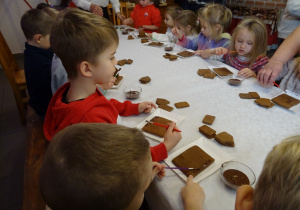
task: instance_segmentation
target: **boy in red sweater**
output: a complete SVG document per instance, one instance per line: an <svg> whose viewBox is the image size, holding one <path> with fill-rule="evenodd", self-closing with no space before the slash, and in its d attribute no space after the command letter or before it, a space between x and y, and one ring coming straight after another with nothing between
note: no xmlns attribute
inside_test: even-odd
<svg viewBox="0 0 300 210"><path fill-rule="evenodd" d="M50 141L57 132L70 125L82 122L90 123L93 122L117 124L119 119L119 115L124 116L137 115L143 112L148 113L157 106L151 102L143 102L139 104L132 104L129 100L122 103L114 99L107 100L96 87L96 84L106 84L110 82L113 76L117 62L114 56L119 42L118 35L114 27L109 21L94 14L74 9L70 9L65 11L61 12L53 26L50 38L50 42L54 52L61 60L68 74L69 83L67 83L57 90L50 102L45 118L44 129L45 137ZM172 130L176 127L175 123L171 123L167 132L163 143L151 148L152 159L155 161L161 161L167 157L167 151L172 150L181 138L181 134Z"/></svg>

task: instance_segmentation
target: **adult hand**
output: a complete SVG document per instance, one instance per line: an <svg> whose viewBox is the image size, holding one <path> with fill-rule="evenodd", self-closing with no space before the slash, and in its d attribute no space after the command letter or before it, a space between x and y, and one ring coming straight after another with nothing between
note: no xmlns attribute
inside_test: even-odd
<svg viewBox="0 0 300 210"><path fill-rule="evenodd" d="M264 67L264 68L260 70L257 76L257 79L259 83L263 86L272 86L274 82L282 70L284 64L281 62L277 60L273 60L271 59Z"/></svg>
<svg viewBox="0 0 300 210"><path fill-rule="evenodd" d="M103 17L103 10L100 6L95 4L91 4L90 9L91 12L98 15Z"/></svg>
<svg viewBox="0 0 300 210"><path fill-rule="evenodd" d="M178 129L175 122L171 122L165 134L164 139L164 143L168 152L174 148L178 143L181 139L182 137L181 132L175 131L173 131L174 127L176 129Z"/></svg>
<svg viewBox="0 0 300 210"><path fill-rule="evenodd" d="M122 22L123 24L123 22L126 18L124 15L119 12L117 14L117 18L119 18Z"/></svg>
<svg viewBox="0 0 300 210"><path fill-rule="evenodd" d="M205 194L203 188L198 184L200 183L194 183L193 181L193 177L191 174L188 178L185 186L181 188L181 195L185 206L185 210L199 210L203 209L203 203L205 198Z"/></svg>

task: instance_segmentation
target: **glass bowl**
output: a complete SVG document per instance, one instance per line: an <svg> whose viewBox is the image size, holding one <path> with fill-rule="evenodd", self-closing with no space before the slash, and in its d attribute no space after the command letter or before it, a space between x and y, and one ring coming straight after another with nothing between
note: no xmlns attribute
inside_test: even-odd
<svg viewBox="0 0 300 210"><path fill-rule="evenodd" d="M165 47L165 51L172 51L174 47L174 44L170 43L171 44L167 44Z"/></svg>
<svg viewBox="0 0 300 210"><path fill-rule="evenodd" d="M245 78L242 76L231 74L226 77L227 79L228 84L232 85L233 86L237 86L241 84Z"/></svg>
<svg viewBox="0 0 300 210"><path fill-rule="evenodd" d="M253 185L255 182L256 181L256 177L254 173L249 167L242 163L235 161L229 161L224 163L223 163L220 168L220 172L222 179L223 180L225 184L234 189L236 189L240 186L246 184ZM240 172L241 172L248 177L249 183L242 178L244 178ZM233 174L230 172L236 172L239 171L238 174Z"/></svg>
<svg viewBox="0 0 300 210"><path fill-rule="evenodd" d="M130 86L128 87L127 87L123 89L123 93L125 94L126 98L131 99L135 99L139 97L141 92L142 92L142 88L138 86Z"/></svg>

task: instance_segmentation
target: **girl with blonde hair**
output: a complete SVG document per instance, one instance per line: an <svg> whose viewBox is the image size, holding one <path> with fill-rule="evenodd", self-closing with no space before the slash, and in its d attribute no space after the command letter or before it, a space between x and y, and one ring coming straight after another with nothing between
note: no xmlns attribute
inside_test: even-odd
<svg viewBox="0 0 300 210"><path fill-rule="evenodd" d="M267 32L266 27L262 20L255 17L250 17L241 21L239 25L235 29L232 36L232 42L229 48L230 51L236 51L233 53L228 53L228 49L224 48L218 48L213 51L218 54L223 54L222 59L225 63L239 70L238 74L246 78L251 77L256 77L256 75L270 59L266 56L267 46Z"/></svg>
<svg viewBox="0 0 300 210"><path fill-rule="evenodd" d="M198 16L200 21L201 29L200 33L197 38L192 39L188 39L183 33L178 30L174 31L174 35L179 39L180 45L186 48L191 49L196 51L195 54L205 58L211 57L212 53L211 48L224 47L228 47L230 43L230 34L223 32L230 26L232 19L232 14L230 10L222 5L216 4L207 4L206 7L202 8L198 11Z"/></svg>

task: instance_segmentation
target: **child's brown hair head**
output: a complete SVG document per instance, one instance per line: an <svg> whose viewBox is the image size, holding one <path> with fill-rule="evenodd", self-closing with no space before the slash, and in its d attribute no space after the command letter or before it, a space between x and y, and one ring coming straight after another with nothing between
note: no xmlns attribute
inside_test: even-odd
<svg viewBox="0 0 300 210"><path fill-rule="evenodd" d="M253 210L272 209L279 209L292 210L299 209L300 203L300 136L295 136L283 140L280 144L276 145L273 149L268 155L265 161L263 169L255 188L253 198Z"/></svg>
<svg viewBox="0 0 300 210"><path fill-rule="evenodd" d="M266 54L267 48L267 31L265 23L260 19L255 17L248 17L241 21L238 25L234 30L232 36L232 41L230 46L230 50L235 51L236 51L235 46L235 42L238 34L240 30L245 29L246 29L252 34L254 38L254 42L252 46L252 49L248 56L248 60L250 63L250 68L252 67L251 66L259 56L264 55ZM231 55L232 56L236 56L236 53Z"/></svg>
<svg viewBox="0 0 300 210"><path fill-rule="evenodd" d="M175 19L180 13L183 9L179 6L170 6L166 8L166 12L165 13L170 15L174 22Z"/></svg>
<svg viewBox="0 0 300 210"><path fill-rule="evenodd" d="M207 21L208 25L210 28L212 33L212 37L217 41L221 39L221 34L231 25L232 19L232 14L231 10L222 5L216 4L207 4L204 8L200 8L198 11L198 17L203 19L203 20ZM217 31L213 30L214 26L216 25L219 24L221 28L222 29Z"/></svg>
<svg viewBox="0 0 300 210"><path fill-rule="evenodd" d="M25 36L27 40L32 40L35 34L40 34L43 36L49 35L51 31L51 28L54 22L55 18L50 16L45 12L41 10L37 9L33 9L26 11L23 15L21 19L21 27Z"/></svg>
<svg viewBox="0 0 300 210"><path fill-rule="evenodd" d="M77 65L84 61L96 64L96 58L105 50L114 43L119 44L119 39L116 30L110 22L106 19L97 15L77 9L68 9L62 12L61 12L54 24L51 32L50 41L51 46L54 52L61 60L70 80L77 77Z"/></svg>
<svg viewBox="0 0 300 210"><path fill-rule="evenodd" d="M191 30L194 34L198 34L199 32L199 30L197 18L196 14L192 11L188 10L182 10L178 16L177 16L175 20L176 24L178 24L184 27L188 26L189 25L191 26Z"/></svg>
<svg viewBox="0 0 300 210"><path fill-rule="evenodd" d="M149 143L145 138L141 131L135 128L129 128L119 125L96 123L82 123L69 126L55 135L47 149L41 169L40 174L40 187L42 195L49 207L56 210L63 209L105 209L109 210L124 209L130 204L137 192L141 187L141 179L145 165L145 161L149 161L150 155Z"/></svg>

